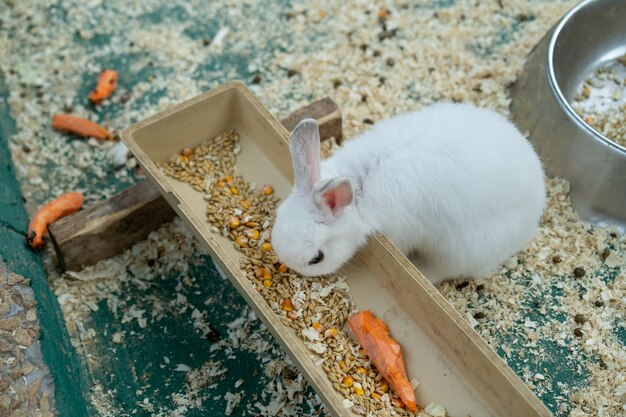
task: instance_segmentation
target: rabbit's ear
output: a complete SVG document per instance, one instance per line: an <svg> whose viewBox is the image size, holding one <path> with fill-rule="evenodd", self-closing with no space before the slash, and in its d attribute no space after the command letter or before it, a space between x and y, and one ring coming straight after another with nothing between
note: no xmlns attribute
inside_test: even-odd
<svg viewBox="0 0 626 417"><path fill-rule="evenodd" d="M321 185L322 186L314 191L315 200L317 204L326 214L330 214L334 218L341 216L344 208L351 204L354 198L354 193L350 178L340 177L331 180Z"/></svg>
<svg viewBox="0 0 626 417"><path fill-rule="evenodd" d="M307 192L311 192L315 183L320 179L320 140L318 123L313 119L308 118L301 121L295 128L291 135L290 146L295 177L296 186Z"/></svg>

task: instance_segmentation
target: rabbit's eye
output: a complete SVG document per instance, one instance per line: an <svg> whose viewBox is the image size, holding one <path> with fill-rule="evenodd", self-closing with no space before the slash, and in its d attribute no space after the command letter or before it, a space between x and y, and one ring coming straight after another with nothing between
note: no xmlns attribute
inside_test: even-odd
<svg viewBox="0 0 626 417"><path fill-rule="evenodd" d="M311 265L317 264L323 260L324 259L324 255L322 251L318 251L317 255L313 258L310 260L308 264Z"/></svg>

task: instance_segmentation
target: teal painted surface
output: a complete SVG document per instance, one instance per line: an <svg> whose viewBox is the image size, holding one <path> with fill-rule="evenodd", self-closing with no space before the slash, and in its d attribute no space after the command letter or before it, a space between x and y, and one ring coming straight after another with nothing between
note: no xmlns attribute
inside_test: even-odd
<svg viewBox="0 0 626 417"><path fill-rule="evenodd" d="M29 279L35 295L40 323L40 334L41 346L45 361L49 367L56 384L55 397L56 408L61 416L86 416L91 408L87 400L88 383L84 367L71 344L57 300L48 285L45 271L38 255L26 246L26 232L28 224L28 217L23 205L22 195L14 171L7 143L7 137L16 131L6 100L7 90L3 75L0 71L0 257L6 262L9 269Z"/></svg>

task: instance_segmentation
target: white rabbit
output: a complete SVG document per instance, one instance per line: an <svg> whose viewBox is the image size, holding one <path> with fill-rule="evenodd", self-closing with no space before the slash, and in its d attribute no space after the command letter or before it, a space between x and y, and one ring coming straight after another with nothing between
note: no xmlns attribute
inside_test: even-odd
<svg viewBox="0 0 626 417"><path fill-rule="evenodd" d="M545 185L541 163L529 142L510 122L495 112L463 104L442 103L427 107L421 111L404 114L376 124L368 131L347 143L332 157L320 163L320 142L318 124L312 119L302 120L293 131L290 144L296 183L291 195L279 206L272 234L272 244L280 260L302 275L313 276L333 273L352 257L372 233L383 233L404 253L411 256L418 269L434 284L446 279L490 276L506 260L527 245L534 235L545 204Z"/></svg>

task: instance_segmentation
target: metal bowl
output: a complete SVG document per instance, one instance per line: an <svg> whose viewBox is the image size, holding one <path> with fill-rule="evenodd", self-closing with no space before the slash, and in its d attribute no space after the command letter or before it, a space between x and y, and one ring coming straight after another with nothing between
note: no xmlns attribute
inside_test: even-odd
<svg viewBox="0 0 626 417"><path fill-rule="evenodd" d="M585 122L574 110L570 104L576 95L580 84L598 67L626 53L626 0L585 0L568 12L544 37L531 52L520 76L512 88L512 100L511 109L515 124L523 131L527 131L548 175L561 177L570 181L572 202L581 217L598 225L611 225L626 233L626 149L603 135Z"/></svg>

